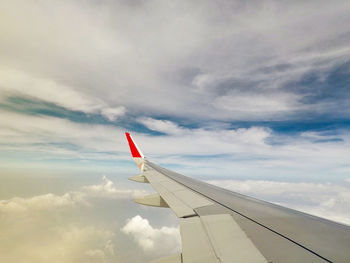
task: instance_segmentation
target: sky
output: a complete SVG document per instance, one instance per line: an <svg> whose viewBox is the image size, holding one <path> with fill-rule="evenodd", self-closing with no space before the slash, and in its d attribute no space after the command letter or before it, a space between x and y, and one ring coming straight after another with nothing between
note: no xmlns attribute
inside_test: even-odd
<svg viewBox="0 0 350 263"><path fill-rule="evenodd" d="M350 3L346 1L270 1L240 1L82 0L69 1L19 0L1 0L0 5L0 227L0 262L145 262L180 251L181 246L177 219L169 209L145 207L133 203L132 198L154 192L150 186L127 181L128 177L139 173L131 159L124 132L130 131L147 158L165 167L189 176L248 195L350 225L350 27Z"/></svg>

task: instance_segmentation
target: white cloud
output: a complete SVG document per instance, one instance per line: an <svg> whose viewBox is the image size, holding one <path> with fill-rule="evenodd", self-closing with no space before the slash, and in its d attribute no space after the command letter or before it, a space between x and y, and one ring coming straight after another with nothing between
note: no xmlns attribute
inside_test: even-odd
<svg viewBox="0 0 350 263"><path fill-rule="evenodd" d="M186 129L184 128L179 127L178 125L171 121L167 120L161 120L148 117L146 118L141 118L137 120L151 130L161 132L172 135L180 135L186 132Z"/></svg>
<svg viewBox="0 0 350 263"><path fill-rule="evenodd" d="M64 227L58 229L58 236L54 238L59 238L58 242L61 242L61 246L66 249L65 254L62 256L58 255L58 258L53 262L60 262L60 260L67 262L69 262L72 260L80 260L90 262L116 262L116 258L114 253L114 249L106 249L107 246L111 247L111 240L116 236L113 232L109 230L105 230L100 228L91 226L85 227L78 227ZM59 250L55 247L51 248L49 243L48 249L54 256ZM45 249L46 246L42 247Z"/></svg>
<svg viewBox="0 0 350 263"><path fill-rule="evenodd" d="M78 193L66 193L61 196L52 194L41 195L28 198L24 198L16 197L9 200L0 200L0 207L1 214L0 221L0 227L2 230L0 253L0 261L5 262L17 262L21 263L30 262L83 262L116 262L116 259L112 252L110 242L115 237L112 231L93 226L86 226L82 224L76 219L77 213L85 208L91 209L87 204L82 195Z"/></svg>
<svg viewBox="0 0 350 263"><path fill-rule="evenodd" d="M151 253L162 253L166 251L168 255L171 254L180 251L180 235L178 227L167 227L155 228L150 225L148 220L143 218L139 215L138 215L128 220L124 227L120 230L124 233L132 236L141 248L145 251Z"/></svg>
<svg viewBox="0 0 350 263"><path fill-rule="evenodd" d="M113 121L117 120L117 118L124 115L126 110L125 107L121 106L122 107L112 108L104 108L101 110L101 114L107 118L108 120Z"/></svg>
<svg viewBox="0 0 350 263"><path fill-rule="evenodd" d="M350 225L350 191L349 187L330 183L308 183L302 182L298 183L251 180L242 181L238 180L210 180L209 183L237 192L247 195L252 196L268 201L276 203L311 214Z"/></svg>
<svg viewBox="0 0 350 263"><path fill-rule="evenodd" d="M69 143L80 146L86 150L89 149L105 151L117 151L123 149L127 149L124 138L123 130L117 127L111 127L100 125L95 125L80 123L76 123L63 119L53 117L37 116L32 116L5 111L1 111L0 120L0 130L3 131L3 135L0 140L6 144L11 143L12 147L16 147L16 145L21 144L25 146L29 144L38 143L37 150L45 151L45 149L50 150L50 148L45 148L45 143ZM70 154L80 156L78 152L67 149L63 154ZM60 151L57 152L59 155Z"/></svg>
<svg viewBox="0 0 350 263"><path fill-rule="evenodd" d="M31 197L32 198L24 198L16 197L9 200L0 200L0 211L5 212L26 212L30 210L38 210L36 211L45 210L55 210L61 208L71 208L77 205L87 204L85 199L85 195L79 192L70 192L61 196L55 195L51 193L43 195Z"/></svg>
<svg viewBox="0 0 350 263"><path fill-rule="evenodd" d="M334 135L322 132L304 133L300 135L282 136L265 127L258 127L231 129L224 126L190 129L186 129L171 123L149 118L148 120L154 130L166 132L166 136L150 136L139 133L133 133L134 137L144 154L156 162L169 165L173 164L180 165L180 171L188 175L195 174L214 177L219 176L268 177L281 178L285 177L302 179L304 177L311 179L327 178L331 181L344 176L348 174L350 135L347 131L337 130ZM42 163L47 159L78 160L130 160L130 154L123 130L118 127L77 123L54 117L30 116L6 111L2 111L0 117L1 149L5 152L27 154L29 158L34 158ZM9 168L18 167L18 163L15 159L13 163L2 160L0 164ZM185 157L189 155L207 158L193 158Z"/></svg>
<svg viewBox="0 0 350 263"><path fill-rule="evenodd" d="M38 151L43 153L46 152L57 155L70 155L79 158L87 157L93 153L90 152L101 152L112 151L125 152L127 155L118 158L126 158L130 159L124 132L121 128L99 125L95 125L80 123L76 123L63 119L53 117L31 116L4 111L3 110L0 119L0 130L3 134L0 140L6 144L11 143L10 150L18 149ZM272 134L269 129L261 127L254 127L247 129L243 128L234 130L215 130L197 129L191 130L183 129L170 122L165 122L149 118L148 121L153 124L153 129L169 133L172 136L160 137L154 137L135 133L138 143L145 153L152 153L154 148L157 153L178 154L212 154L233 153L243 146L255 147L254 145L264 146L264 140ZM59 143L65 144L68 143L79 146L83 149L79 151L68 149L57 149ZM98 158L98 154L94 154L92 158ZM117 157L109 156L108 158L116 159ZM83 152L88 150L89 154ZM101 156L105 156L102 152ZM181 134L181 136L175 136Z"/></svg>
<svg viewBox="0 0 350 263"><path fill-rule="evenodd" d="M116 189L114 183L104 176L102 184L82 187L76 191L72 191L59 195L51 193L26 198L17 196L7 200L0 200L0 228L2 232L0 239L0 262L17 262L21 263L32 262L51 262L55 263L62 262L68 263L75 262L92 262L101 263L124 262L124 258L128 259L128 253L124 253L119 247L121 243L127 247L131 247L122 235L116 235L115 229L119 219L124 221L126 217L122 211L118 211L119 217L109 217L107 212L102 210L97 214L98 209L105 206L109 199L113 198L113 209L118 209L117 202L126 202L118 199L127 197L131 198L135 191L126 189ZM136 250L139 254L131 258L137 262L142 262L144 255ZM152 255L148 255L146 259L153 259ZM155 234L155 239L159 240L159 235ZM100 198L96 207L96 198ZM167 233L167 228L160 231Z"/></svg>
<svg viewBox="0 0 350 263"><path fill-rule="evenodd" d="M266 139L272 135L270 128L260 127L243 128L233 129L207 129L203 128L191 129L183 128L170 121L159 120L151 118L138 120L150 129L157 131L166 133L168 136L153 137L138 135L142 141L142 146L147 147L151 145L161 154L191 154L198 155L213 154L234 153L241 147L246 147L263 146Z"/></svg>
<svg viewBox="0 0 350 263"><path fill-rule="evenodd" d="M147 194L147 192L142 190L124 189L117 189L113 181L109 180L106 176L103 176L102 180L104 181L100 184L95 185L91 185L82 187L82 191L90 196L98 197L111 198L130 198L138 196L142 196Z"/></svg>
<svg viewBox="0 0 350 263"><path fill-rule="evenodd" d="M262 118L262 117L271 119L269 118L273 117L275 121L279 119L283 116L283 118L289 113L296 111L306 110L306 106L302 105L299 101L302 97L291 93L255 94L249 93L245 94L241 93L231 94L219 97L217 97L213 103L215 107L232 112L235 112L235 115L231 117L234 119L248 119L252 120L254 119L258 120Z"/></svg>
<svg viewBox="0 0 350 263"><path fill-rule="evenodd" d="M7 69L2 67L0 70L0 74L1 96L24 96L58 104L56 105L64 107L74 110L78 110L89 113L94 111L100 107L101 102L89 98L83 94L76 91L71 87L57 83L50 79L38 78L17 70Z"/></svg>
<svg viewBox="0 0 350 263"><path fill-rule="evenodd" d="M115 107L111 107L100 99L90 96L83 92L77 90L73 87L59 83L52 79L37 77L21 71L0 67L0 98L3 102L8 97L15 96L29 98L51 103L75 111L81 111L85 113L99 113L111 121L115 121L119 116L123 116L126 110L124 106Z"/></svg>
<svg viewBox="0 0 350 263"><path fill-rule="evenodd" d="M121 188L117 188L114 183L105 176L103 176L101 184L91 185L81 187L80 190L68 192L62 195L56 195L52 193L26 198L16 197L6 200L0 200L0 211L4 213L24 213L36 211L45 211L63 209L72 209L78 206L90 206L89 198L97 198L95 197L117 199L132 198L132 197L145 195L148 193L143 190L138 190Z"/></svg>

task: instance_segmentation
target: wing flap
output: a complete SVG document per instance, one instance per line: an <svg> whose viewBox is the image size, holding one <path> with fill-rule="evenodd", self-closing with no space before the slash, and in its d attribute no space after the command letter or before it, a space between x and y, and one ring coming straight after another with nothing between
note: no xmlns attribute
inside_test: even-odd
<svg viewBox="0 0 350 263"><path fill-rule="evenodd" d="M203 196L199 194L192 191L186 187L180 184L147 166L147 161L146 164L147 170L143 174L155 189L156 191L164 193L171 193L174 197L187 206L194 209L204 206L212 205L213 203L209 200Z"/></svg>
<svg viewBox="0 0 350 263"><path fill-rule="evenodd" d="M161 207L169 207L167 203L164 200L159 194L151 194L153 195L149 195L141 197L136 198L133 200L137 203L150 206Z"/></svg>
<svg viewBox="0 0 350 263"><path fill-rule="evenodd" d="M204 229L199 217L192 217L190 218L180 219L180 231L182 243L182 252L183 262L200 263L220 263L210 242L209 238Z"/></svg>
<svg viewBox="0 0 350 263"><path fill-rule="evenodd" d="M262 263L266 263L268 262L244 232L229 214L220 214L218 215L210 215L199 217L198 216L180 219L180 229L182 244L182 252L183 262L197 263L202 262L215 263L213 262L228 263L239 263L243 262Z"/></svg>
<svg viewBox="0 0 350 263"><path fill-rule="evenodd" d="M147 172L144 172L144 175L151 184L152 186L159 194L173 211L176 215L178 218L185 217L196 215L192 208L182 201L177 197L162 184L162 180L164 182L170 181L165 176L155 172L153 174L151 170L147 170ZM176 183L180 186L182 186L180 184Z"/></svg>
<svg viewBox="0 0 350 263"><path fill-rule="evenodd" d="M136 176L132 176L128 178L129 180L137 182L145 183L149 183L146 177L142 175L138 175Z"/></svg>
<svg viewBox="0 0 350 263"><path fill-rule="evenodd" d="M263 263L267 263L267 261L264 257L251 241L246 234L229 214L221 214L217 215L209 215L200 217L202 223L210 240L216 254L220 260L221 263L228 262L234 263L245 262Z"/></svg>

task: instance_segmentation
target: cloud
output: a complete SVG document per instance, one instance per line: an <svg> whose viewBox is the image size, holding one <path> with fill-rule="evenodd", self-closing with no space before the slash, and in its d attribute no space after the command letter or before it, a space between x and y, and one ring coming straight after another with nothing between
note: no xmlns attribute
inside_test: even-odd
<svg viewBox="0 0 350 263"><path fill-rule="evenodd" d="M124 115L126 110L125 107L121 106L122 107L112 108L104 108L101 110L101 114L106 117L109 121L113 121L117 120L117 118Z"/></svg>
<svg viewBox="0 0 350 263"><path fill-rule="evenodd" d="M256 180L210 180L209 183L237 192L247 195L256 197L261 199L279 204L311 214L350 225L350 191L349 187L342 185L327 183L312 183L300 182L298 183L286 182L266 181Z"/></svg>
<svg viewBox="0 0 350 263"><path fill-rule="evenodd" d="M0 211L5 212L22 212L48 210L55 210L61 208L70 208L74 207L78 205L87 204L85 199L85 195L79 192L70 192L60 196L58 196L51 193L43 195L31 197L32 198L24 198L16 197L9 200L0 200Z"/></svg>
<svg viewBox="0 0 350 263"><path fill-rule="evenodd" d="M175 123L171 121L167 120L161 120L148 117L146 118L147 117L138 119L138 123L139 122L144 125L149 129L155 131L161 132L166 134L175 135L180 135L187 131L186 130L186 129L180 127Z"/></svg>
<svg viewBox="0 0 350 263"><path fill-rule="evenodd" d="M278 133L267 127L255 126L248 128L232 128L225 126L190 128L183 127L174 122L148 118L146 123L154 130L166 134L161 136L152 136L142 133L132 133L144 153L154 161L188 175L211 176L235 176L252 179L258 177L299 180L307 177L310 180L325 180L336 181L348 174L347 168L349 161L348 149L350 142L350 135L348 131L343 129L306 132L291 134ZM0 163L8 169L18 169L18 158L22 158L21 167L28 167L27 163L34 162L44 164L51 160L60 160L67 162L69 166L82 166L81 160L90 163L109 162L119 169L123 169L122 165L117 165L116 161L130 160L130 155L123 131L120 127L97 124L77 123L56 117L40 116L33 116L5 111L1 111L0 124L2 151L6 153ZM89 165L90 169L97 169ZM56 164L49 163L51 167ZM144 118L138 121L144 122Z"/></svg>
<svg viewBox="0 0 350 263"><path fill-rule="evenodd" d="M79 146L93 154L92 150L99 151L117 151L121 149L127 149L124 140L123 130L120 127L106 126L100 124L94 125L86 123L77 123L56 117L40 116L33 116L15 113L8 111L1 111L0 126L0 130L4 132L0 140L6 144L10 143L13 149L20 145L25 147L34 146L34 150L43 152L47 151L51 152L57 150L57 154L63 154L79 156L79 153L74 149L57 149L60 143L63 146L69 144Z"/></svg>
<svg viewBox="0 0 350 263"><path fill-rule="evenodd" d="M147 194L147 192L143 190L123 189L117 189L113 181L109 180L106 176L103 176L102 181L103 181L101 184L93 185L86 186L82 187L82 191L90 196L96 197L111 198L131 198L137 196L142 196Z"/></svg>
<svg viewBox="0 0 350 263"><path fill-rule="evenodd" d="M105 176L102 176L102 183L93 185L83 186L78 190L68 192L62 195L56 195L52 193L26 198L16 197L6 200L0 200L0 211L4 213L21 213L46 211L62 209L73 209L79 206L91 206L89 201L91 198L120 199L130 198L147 194L147 192L143 190L138 190L121 188L117 188L114 183Z"/></svg>
<svg viewBox="0 0 350 263"><path fill-rule="evenodd" d="M114 233L101 227L87 226L81 223L76 219L82 216L77 210L91 209L87 204L85 198L78 193L66 193L61 196L52 194L41 195L28 198L24 198L16 197L9 200L0 200L0 207L1 215L0 222L0 226L2 230L1 246L0 251L0 260L6 262L68 262L116 262L117 259L113 253L113 245L111 248L111 241L114 237Z"/></svg>
<svg viewBox="0 0 350 263"><path fill-rule="evenodd" d="M277 120L281 118L281 116L285 117L292 112L305 110L307 107L300 103L301 97L295 94L289 93L276 93L277 92L271 94L235 93L217 97L213 103L215 107L232 112L235 112L235 116L231 118L240 119L258 120L262 118L269 119L273 117Z"/></svg>
<svg viewBox="0 0 350 263"><path fill-rule="evenodd" d="M0 253L0 261L5 262L66 262L94 262L98 263L121 262L130 258L135 262L142 262L145 256L138 251L134 256L130 257L127 252L123 253L123 246L130 247L132 243L116 233L116 226L128 216L128 212L122 212L120 207L125 205L125 197L131 198L135 191L124 188L117 189L112 181L104 176L101 184L84 186L74 191L70 191L60 195L51 193L27 197L15 197L5 200L0 200L0 228L2 229ZM172 234L172 229L164 227L161 232ZM152 255L147 255L146 259L153 259ZM160 235L154 234L155 239L158 240Z"/></svg>
<svg viewBox="0 0 350 263"><path fill-rule="evenodd" d="M278 2L262 1L243 4L239 1L202 1L200 10L195 2L179 1L170 5L161 1L136 2L132 4L122 1L44 3L40 1L13 0L1 2L1 16L3 20L1 42L1 97L14 91L18 96L31 96L71 109L87 112L98 112L113 122L124 106L129 112L149 116L169 116L197 120L273 120L277 114L280 119L298 119L317 114L336 116L346 116L349 93L338 84L337 88L343 91L335 97L327 95L334 85L325 85L334 79L334 72L350 60L349 35L343 25L350 21L348 15L350 8L348 1L340 1L336 6L323 0L321 9L319 1L299 2ZM312 85L306 81L315 79ZM246 106L238 107L240 101ZM300 110L309 114L299 114Z"/></svg>
<svg viewBox="0 0 350 263"><path fill-rule="evenodd" d="M155 138L147 136L148 137L142 139L147 147L149 143L156 143L159 153L178 154L193 154L202 155L208 152L205 146L209 147L212 154L232 153L239 147L243 145L263 145L265 140L272 135L270 129L265 127L256 127L231 129L215 127L211 129L201 128L195 128L191 129L182 127L173 122L166 120L161 120L150 118L145 119L140 119L139 121L154 131L162 132L168 135Z"/></svg>
<svg viewBox="0 0 350 263"><path fill-rule="evenodd" d="M124 106L114 107L110 107L100 99L91 96L82 92L77 91L74 87L62 84L52 79L35 76L28 73L16 70L0 67L0 95L1 101L5 101L8 97L23 97L51 103L75 111L80 111L86 113L99 113L109 120L114 121L120 116L124 115L126 110Z"/></svg>
<svg viewBox="0 0 350 263"><path fill-rule="evenodd" d="M169 254L179 252L180 248L180 235L178 227L167 227L155 228L150 225L148 220L143 218L139 215L127 220L127 222L121 230L124 233L132 236L140 247L145 251L149 253L155 253L159 254L166 251L168 255Z"/></svg>
<svg viewBox="0 0 350 263"><path fill-rule="evenodd" d="M20 71L3 68L1 68L0 71L2 96L21 96L30 97L41 100L54 103L57 105L71 109L86 112L93 112L98 108L100 103L96 100L89 98L83 94L74 90L74 88L57 83L50 79L39 78Z"/></svg>
<svg viewBox="0 0 350 263"><path fill-rule="evenodd" d="M252 181L234 184L248 194L256 192L263 197L345 222L348 196L347 190L339 186L349 174L349 155L350 137L346 122L350 113L349 88L350 35L345 25L350 23L350 5L348 1L294 1L277 2L269 1L201 1L199 9L196 1L78 1L0 0L0 105L0 168L6 172L43 173L43 168L59 175L62 168L71 173L111 169L127 172L126 160L130 160L129 150L123 134L125 128L136 131L132 134L146 155L166 167L200 178L241 178L304 182L299 184L259 181L272 195L268 196ZM4 238L0 262L19 262L17 256L36 262L116 261L113 242L113 227L105 231L101 222L81 223L97 215L87 213L70 223L67 218L79 210L84 211L94 202L115 202L137 195L138 191L121 188L105 176L101 182L63 194L53 193L26 198L17 197L0 201L1 210L10 220L1 221ZM135 237L148 252L160 245L178 244L175 232L153 227L141 217L131 219L129 236ZM300 127L300 120L310 125L315 122L329 120L331 130L291 133ZM7 237L22 237L14 254L6 254L12 239ZM335 118L346 119L335 129ZM57 225L60 214L67 224ZM37 247L43 247L48 253L43 255ZM318 192L313 196L306 194L312 191ZM100 237L98 244L91 238ZM32 105L22 105L25 99ZM285 121L289 129L282 128ZM23 233L29 233L27 240Z"/></svg>

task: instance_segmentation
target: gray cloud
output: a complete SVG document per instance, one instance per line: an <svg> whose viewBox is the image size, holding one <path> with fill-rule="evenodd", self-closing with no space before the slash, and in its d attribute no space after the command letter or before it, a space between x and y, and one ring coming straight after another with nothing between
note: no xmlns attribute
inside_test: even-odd
<svg viewBox="0 0 350 263"><path fill-rule="evenodd" d="M164 1L106 1L97 3L92 1L61 2L27 1L2 1L2 18L1 55L2 67L22 72L36 79L46 79L62 87L69 87L69 92L77 94L66 99L90 98L113 109L125 106L128 111L145 114L164 114L191 118L195 117L222 119L274 119L297 118L296 113L305 112L322 114L331 109L336 112L349 111L344 102L339 110L335 110L336 101L332 100L325 103L322 98L316 99L311 103L305 103L304 97L314 93L313 89L288 88L290 83L297 83L309 74L318 74L319 78L326 81L329 73L349 60L349 32L343 25L350 22L348 15L350 7L347 1L341 1L335 5L327 1L287 2L260 1L247 3L239 1L195 2L179 1L175 3ZM60 104L60 96L42 95L41 98ZM19 92L23 95L35 95L36 86L28 90ZM6 89L9 84L5 82L1 86ZM52 87L46 86L49 95Z"/></svg>

